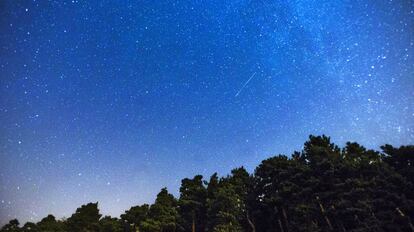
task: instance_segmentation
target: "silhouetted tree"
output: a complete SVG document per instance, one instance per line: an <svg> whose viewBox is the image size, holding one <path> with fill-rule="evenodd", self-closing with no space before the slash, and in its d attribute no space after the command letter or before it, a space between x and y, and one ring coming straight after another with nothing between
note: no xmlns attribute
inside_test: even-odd
<svg viewBox="0 0 414 232"><path fill-rule="evenodd" d="M202 179L203 178L200 174L191 179L186 178L182 180L182 184L180 188L180 197L178 203L179 207L180 219L180 231L194 231L194 227L196 231L204 231L206 223L206 212L207 190Z"/></svg>
<svg viewBox="0 0 414 232"><path fill-rule="evenodd" d="M70 217L68 218L66 222L67 228L69 231L78 232L86 232L99 231L99 228L98 223L101 216L101 214L99 214L98 203L89 203L85 205L83 205L77 209L75 213Z"/></svg>
<svg viewBox="0 0 414 232"><path fill-rule="evenodd" d="M132 207L123 214L122 213L121 218L127 225L127 226L132 228L132 231L135 231L140 228L141 223L148 217L149 210L149 206L148 204L144 204L141 206L136 206Z"/></svg>
<svg viewBox="0 0 414 232"><path fill-rule="evenodd" d="M48 215L48 216L44 218L39 222L36 225L39 230L39 231L48 232L61 232L65 231L65 226L63 222L59 221L57 221L55 217L52 215ZM29 229L32 230L34 229Z"/></svg>
<svg viewBox="0 0 414 232"><path fill-rule="evenodd" d="M176 231L177 225L178 214L177 209L177 202L173 195L168 192L166 188L163 188L157 196L154 204L150 206L147 219L141 222L140 229L141 227L143 232L172 232Z"/></svg>
<svg viewBox="0 0 414 232"><path fill-rule="evenodd" d="M133 206L122 215L120 219L107 216L101 219L97 203L89 203L78 208L74 214L65 221L55 219L54 215L49 215L37 223L27 222L20 229L18 219L12 220L1 228L0 232L87 232L173 232L177 231L190 232L297 232L313 231L366 232L407 231L414 232L413 218L414 214L414 146L403 146L396 148L390 145L382 145L382 153L367 149L355 142L349 142L341 149L331 141L328 136L309 136L302 151L295 151L291 156L279 155L263 160L251 176L243 167L233 169L230 175L220 178L215 172L207 182L198 174L193 179L183 178L180 190L180 196L178 201L163 187L152 205Z"/></svg>
<svg viewBox="0 0 414 232"><path fill-rule="evenodd" d="M226 185L219 188L213 199L209 199L208 204L208 209L209 221L208 225L209 231L226 231L237 232L242 230L238 217L240 212L240 199L235 191L234 187L230 185Z"/></svg>
<svg viewBox="0 0 414 232"><path fill-rule="evenodd" d="M121 221L116 218L111 217L109 216L105 216L99 220L99 232L121 232L123 231L123 227Z"/></svg>
<svg viewBox="0 0 414 232"><path fill-rule="evenodd" d="M12 219L14 220L10 220L9 223L3 226L0 231L2 232L6 231L11 232L17 232L21 231L21 228L19 226L20 224L18 220L16 219Z"/></svg>
<svg viewBox="0 0 414 232"><path fill-rule="evenodd" d="M28 232L41 232L41 231L37 226L35 223L31 222L26 222L28 223L25 223L21 230L21 231Z"/></svg>

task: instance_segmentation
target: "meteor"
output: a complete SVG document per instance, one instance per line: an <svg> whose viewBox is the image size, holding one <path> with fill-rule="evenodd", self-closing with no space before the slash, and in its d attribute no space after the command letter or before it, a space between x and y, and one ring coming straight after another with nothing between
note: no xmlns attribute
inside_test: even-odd
<svg viewBox="0 0 414 232"><path fill-rule="evenodd" d="M235 97L239 97L238 96L243 90L247 85L253 78L255 76L256 72L254 72L250 77L240 89L236 94Z"/></svg>

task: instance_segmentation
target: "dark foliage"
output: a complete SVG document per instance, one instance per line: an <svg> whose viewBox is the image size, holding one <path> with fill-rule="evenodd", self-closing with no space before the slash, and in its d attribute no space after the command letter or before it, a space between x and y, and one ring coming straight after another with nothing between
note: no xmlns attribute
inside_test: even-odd
<svg viewBox="0 0 414 232"><path fill-rule="evenodd" d="M160 191L154 204L130 207L119 219L107 216L102 218L98 208L98 203L89 203L78 208L74 214L66 220L56 220L54 216L49 215L37 223L28 222L21 228L17 219L12 220L0 230L5 231L88 232L128 232L132 231L149 232L169 232L182 231L213 232L256 232L328 231L357 232L392 231L400 232L409 231L414 232L412 220L414 215L414 146L404 146L397 148L390 145L381 146L382 152L368 150L359 144L348 142L343 149L333 144L328 136L310 136L301 152L294 152L291 157L280 155L262 161L253 174L249 175L243 167L232 170L230 175L219 178L216 172L206 182L201 175L181 180L180 198L176 199L165 188Z"/></svg>

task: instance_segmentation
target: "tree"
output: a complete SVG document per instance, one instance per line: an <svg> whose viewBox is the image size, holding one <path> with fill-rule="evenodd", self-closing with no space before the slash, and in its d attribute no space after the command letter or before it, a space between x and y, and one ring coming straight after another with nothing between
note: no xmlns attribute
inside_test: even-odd
<svg viewBox="0 0 414 232"><path fill-rule="evenodd" d="M253 222L248 220L248 212L247 201L249 193L249 189L252 184L252 179L246 170L242 167L231 170L231 175L221 179L219 181L216 173L210 179L210 181L207 186L208 197L207 202L207 231L247 231L254 230L254 226Z"/></svg>
<svg viewBox="0 0 414 232"><path fill-rule="evenodd" d="M162 231L162 226L160 221L149 218L147 219L141 223L141 227L143 232L158 232Z"/></svg>
<svg viewBox="0 0 414 232"><path fill-rule="evenodd" d="M383 151L383 160L408 181L411 183L407 186L404 190L408 198L414 200L414 145L410 146L402 146L399 148L394 148L393 146L386 144L388 145L380 146Z"/></svg>
<svg viewBox="0 0 414 232"><path fill-rule="evenodd" d="M99 232L122 232L123 230L122 224L117 218L109 217L111 216L106 216L99 220Z"/></svg>
<svg viewBox="0 0 414 232"><path fill-rule="evenodd" d="M183 179L180 189L180 197L178 201L163 187L152 205L133 206L122 215L120 219L107 216L101 219L97 202L83 205L66 221L56 220L53 215L49 215L36 224L28 221L21 229L16 218L1 228L0 232L10 231L15 232L84 232L88 231L111 232L173 232L177 231L218 232L305 232L309 231L322 232L328 231L351 232L380 232L393 231L397 232L414 231L413 219L414 213L414 146L402 146L398 148L388 145L382 146L382 153L367 149L355 142L349 142L341 149L331 141L328 136L309 136L301 151L295 151L291 156L279 155L263 160L251 176L243 167L233 169L230 175L219 178L215 172L206 183L200 174L191 179L187 178Z"/></svg>
<svg viewBox="0 0 414 232"><path fill-rule="evenodd" d="M313 200L309 194L312 193L312 182L309 169L297 160L291 159L283 155L279 155L263 161L255 171L253 192L254 196L251 208L255 209L253 214L257 227L258 231L271 231L271 228L278 228L278 231L288 231L293 228L298 231L312 230L317 231L317 228L311 224L316 210L316 205L312 204ZM292 214L296 216L287 217ZM303 205L304 201L308 204Z"/></svg>
<svg viewBox="0 0 414 232"><path fill-rule="evenodd" d="M121 215L121 219L129 226L133 225L132 226L132 230L135 231L140 228L142 222L148 217L149 210L149 206L148 204L144 204L141 206L136 206L132 207L123 214Z"/></svg>
<svg viewBox="0 0 414 232"><path fill-rule="evenodd" d="M177 225L178 213L176 208L177 202L173 195L168 192L166 188L163 188L157 196L154 204L150 206L148 214L148 218L141 222L141 227L143 232L172 232L176 231Z"/></svg>
<svg viewBox="0 0 414 232"><path fill-rule="evenodd" d="M393 168L393 170L399 174L404 178L406 182L404 186L399 186L401 192L402 191L411 202L414 201L414 145L406 146L402 146L399 148L395 148L392 146L387 144L380 147L383 151L383 160L389 165ZM414 218L414 208L406 205L403 210L407 216L407 223L412 225L411 219Z"/></svg>
<svg viewBox="0 0 414 232"><path fill-rule="evenodd" d="M9 223L3 226L0 231L3 232L17 232L21 231L20 227L19 226L20 224L18 220L16 219L12 219L14 220L10 220Z"/></svg>
<svg viewBox="0 0 414 232"><path fill-rule="evenodd" d="M206 222L206 208L207 194L207 190L203 183L202 176L197 174L192 180L187 178L183 179L180 189L180 197L178 203L179 207L180 219L180 230L185 231L193 231L194 229L201 232L205 230Z"/></svg>
<svg viewBox="0 0 414 232"><path fill-rule="evenodd" d="M248 216L249 214L248 204L247 203L250 192L250 188L252 187L253 183L253 179L244 167L240 167L232 170L231 174L228 178L229 183L235 191L237 199L237 219L242 228L247 231L250 231L251 227L254 227L253 222Z"/></svg>
<svg viewBox="0 0 414 232"><path fill-rule="evenodd" d="M219 188L213 199L209 199L208 204L208 209L209 221L208 225L209 231L217 231L237 232L242 231L242 228L238 218L240 213L240 199L233 186L229 185L226 185Z"/></svg>
<svg viewBox="0 0 414 232"><path fill-rule="evenodd" d="M85 205L83 205L77 209L75 213L70 217L68 218L66 222L67 228L69 231L78 232L86 232L99 231L99 228L98 223L101 216L101 214L99 214L98 203L89 203Z"/></svg>
<svg viewBox="0 0 414 232"><path fill-rule="evenodd" d="M65 231L65 226L63 222L59 221L57 221L53 215L48 215L48 216L44 218L39 222L37 223L37 227L40 231L47 232L61 232Z"/></svg>
<svg viewBox="0 0 414 232"><path fill-rule="evenodd" d="M218 174L216 173L214 173L210 178L209 182L205 184L207 184L207 198L210 199L214 198L216 193L217 193L219 187L219 183Z"/></svg>
<svg viewBox="0 0 414 232"><path fill-rule="evenodd" d="M31 222L26 222L28 223L25 223L21 230L21 231L28 232L41 232L41 231L35 223Z"/></svg>

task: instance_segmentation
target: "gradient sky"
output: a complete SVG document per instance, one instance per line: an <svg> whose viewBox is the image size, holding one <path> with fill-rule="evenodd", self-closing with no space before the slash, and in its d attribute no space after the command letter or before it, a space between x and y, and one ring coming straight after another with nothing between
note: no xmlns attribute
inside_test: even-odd
<svg viewBox="0 0 414 232"><path fill-rule="evenodd" d="M225 176L232 168L244 165L250 172L265 158L278 153L288 154L301 149L309 134L328 134L339 146L348 141L357 141L367 147L377 149L384 143L397 145L414 143L414 0L346 0L236 0L92 1L0 0L0 225L16 216L21 222L39 220L50 212L59 218L70 216L80 204L99 201L102 213L116 216L133 205L152 202L160 188L165 186L176 195L182 178L200 174L209 177L214 171Z"/></svg>

